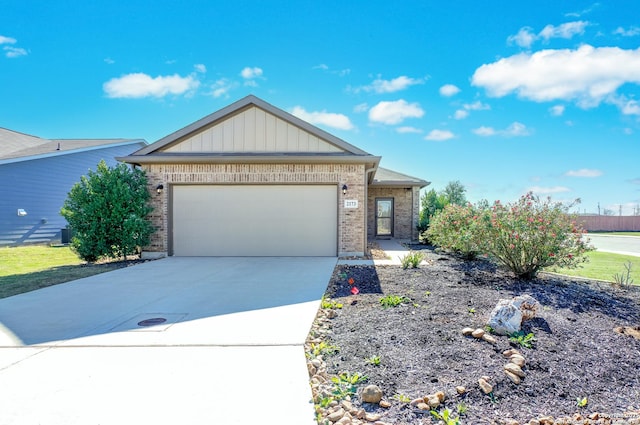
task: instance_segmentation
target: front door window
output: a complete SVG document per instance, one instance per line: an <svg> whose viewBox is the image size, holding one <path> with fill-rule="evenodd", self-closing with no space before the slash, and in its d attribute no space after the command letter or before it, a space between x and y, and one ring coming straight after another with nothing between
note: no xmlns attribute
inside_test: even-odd
<svg viewBox="0 0 640 425"><path fill-rule="evenodd" d="M382 198L380 199L376 199L376 236L393 236L393 198Z"/></svg>

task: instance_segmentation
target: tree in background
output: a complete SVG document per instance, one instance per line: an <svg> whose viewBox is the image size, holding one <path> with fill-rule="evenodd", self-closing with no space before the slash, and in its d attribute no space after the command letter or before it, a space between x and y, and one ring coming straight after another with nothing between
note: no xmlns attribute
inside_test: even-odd
<svg viewBox="0 0 640 425"><path fill-rule="evenodd" d="M465 194L466 190L460 181L455 180L448 183L444 190L437 192L433 189L425 193L421 199L421 204L420 219L418 225L418 229L421 241L426 242L428 239L425 233L429 226L430 221L433 216L450 204L464 206L467 202Z"/></svg>
<svg viewBox="0 0 640 425"><path fill-rule="evenodd" d="M146 176L142 170L129 168L126 164L120 164L112 169L102 160L98 165L96 171L89 170L88 175L81 177L81 181L73 186L61 210L61 214L73 229L72 248L84 260L92 262L105 257L126 259L126 255L138 254L140 247L147 245L154 230L147 217L153 208L148 203L150 196L146 186L147 182Z"/></svg>

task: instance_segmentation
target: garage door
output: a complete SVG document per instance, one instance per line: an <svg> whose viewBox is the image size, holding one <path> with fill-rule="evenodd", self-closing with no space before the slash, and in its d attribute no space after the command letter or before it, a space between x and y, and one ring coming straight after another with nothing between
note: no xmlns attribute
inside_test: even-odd
<svg viewBox="0 0 640 425"><path fill-rule="evenodd" d="M180 256L337 256L337 187L332 185L177 185L173 187L172 218L172 241L173 255Z"/></svg>

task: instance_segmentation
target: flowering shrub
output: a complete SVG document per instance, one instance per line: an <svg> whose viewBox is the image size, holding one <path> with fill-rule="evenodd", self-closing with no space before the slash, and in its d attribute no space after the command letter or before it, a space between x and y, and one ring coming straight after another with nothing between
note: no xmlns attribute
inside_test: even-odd
<svg viewBox="0 0 640 425"><path fill-rule="evenodd" d="M438 212L432 217L429 228L426 233L429 240L436 245L441 247L458 253L469 259L475 258L479 252L480 241L478 241L480 234L478 227L481 223L479 219L481 212L479 208L470 204L463 206L449 204L442 210Z"/></svg>
<svg viewBox="0 0 640 425"><path fill-rule="evenodd" d="M469 258L478 253L483 254L510 269L516 276L527 279L534 278L541 269L553 266L572 268L583 262L587 261L586 252L593 250L582 238L584 231L576 222L574 215L568 213L569 208L559 203L552 203L548 197L544 202L529 192L513 204L504 205L497 201L490 207L481 207L470 205L462 207L450 205L432 219L429 237L438 245L444 248L459 252Z"/></svg>
<svg viewBox="0 0 640 425"><path fill-rule="evenodd" d="M549 197L543 201L529 192L512 205L503 205L498 201L482 215L482 222L478 227L480 232L479 239L483 241L481 251L507 267L518 277L531 279L543 268L553 266L575 268L579 264L587 261L585 253L594 249L585 242L582 237L585 232L576 222L576 216L567 212L572 205L566 206L560 203L552 203Z"/></svg>

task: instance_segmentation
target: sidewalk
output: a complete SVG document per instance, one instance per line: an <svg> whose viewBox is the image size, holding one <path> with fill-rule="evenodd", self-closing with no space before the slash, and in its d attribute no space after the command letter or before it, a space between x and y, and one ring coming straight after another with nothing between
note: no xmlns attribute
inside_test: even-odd
<svg viewBox="0 0 640 425"><path fill-rule="evenodd" d="M386 259L362 260L338 260L338 265L401 265L401 258L408 254L409 250L402 244L403 240L393 239L381 239L375 241L380 248L384 251L387 257Z"/></svg>

